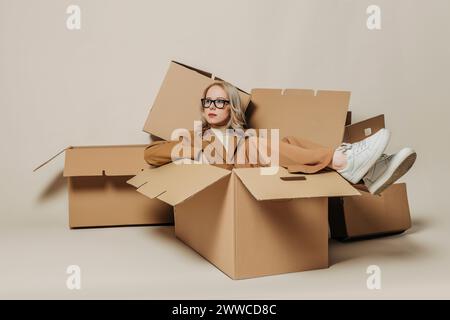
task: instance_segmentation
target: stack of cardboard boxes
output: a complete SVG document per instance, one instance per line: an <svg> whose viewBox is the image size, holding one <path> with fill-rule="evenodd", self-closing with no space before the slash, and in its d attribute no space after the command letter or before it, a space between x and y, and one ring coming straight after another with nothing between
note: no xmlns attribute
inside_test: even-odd
<svg viewBox="0 0 450 320"><path fill-rule="evenodd" d="M410 227L410 218L405 184L395 184L387 189L379 196L372 195L361 185L351 185L333 170L314 174L290 174L283 167L274 175L261 175L258 168L243 168L228 170L205 164L170 164L154 168L145 163L143 155L145 145L70 147L63 150L66 154L64 176L69 177L69 212L71 228L82 227L174 223L176 236L233 279L239 279L329 267L328 252L329 229L334 239L349 239L401 232ZM307 138L329 147L337 147L342 141L351 142L358 141L384 127L384 117L380 116L351 125L349 107L350 91L319 91L299 89L253 89L251 95L239 89L242 102L247 106L249 125L253 128L278 128L281 136L297 136ZM206 86L218 79L207 72L172 61L145 123L144 131L162 139L170 139L173 130L179 128L193 129L194 120L198 120L200 99Z"/></svg>

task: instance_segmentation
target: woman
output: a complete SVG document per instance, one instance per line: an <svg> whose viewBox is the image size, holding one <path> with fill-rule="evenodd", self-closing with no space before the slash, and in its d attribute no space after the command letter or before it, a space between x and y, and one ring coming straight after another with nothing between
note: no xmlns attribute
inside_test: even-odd
<svg viewBox="0 0 450 320"><path fill-rule="evenodd" d="M410 148L404 148L399 152L389 156L383 153L390 139L390 133L388 129L381 129L373 135L359 142L351 144L343 143L336 149L325 147L301 137L285 137L278 141L278 164L292 173L315 173L321 170L334 170L351 183L356 184L362 180L372 194L378 194L407 172L416 159L416 153ZM219 152L219 159L233 159L233 162L217 163L212 164L228 169L235 167L254 167L271 166L266 156L271 153L272 142L269 135L264 145L266 154L259 147L260 135L254 135L230 134L229 129L234 129L234 132L242 132L246 129L245 108L241 105L240 98L237 88L224 81L216 81L205 88L201 101L202 137L212 134L213 140L202 140L199 150L200 153L214 143L221 142L221 148L216 148ZM175 146L179 146L180 141L155 141L145 148L144 155L146 162L154 166L161 166L174 160L173 151ZM187 137L187 145L194 150L195 133L192 129ZM256 148L257 158L256 162L252 160L251 148ZM199 154L194 151L189 154L189 158L198 160ZM236 157L229 157L238 154L243 154L244 161L236 161Z"/></svg>

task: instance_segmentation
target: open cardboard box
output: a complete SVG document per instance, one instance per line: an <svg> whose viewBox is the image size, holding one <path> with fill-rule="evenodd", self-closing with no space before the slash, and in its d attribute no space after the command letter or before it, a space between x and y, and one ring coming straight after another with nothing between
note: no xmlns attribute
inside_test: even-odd
<svg viewBox="0 0 450 320"><path fill-rule="evenodd" d="M70 228L111 226L164 224L173 223L173 211L172 207L161 201L145 197L135 191L135 189L125 182L137 173L149 167L142 156L146 145L123 145L121 146L70 146L64 149L37 167L34 172L55 158L61 153L65 152L65 163L63 176L68 178L69 222Z"/></svg>
<svg viewBox="0 0 450 320"><path fill-rule="evenodd" d="M290 174L281 167L276 175L261 175L258 168L242 168L229 171L213 165L199 164L179 164L171 163L157 168L147 169L128 181L141 193L153 199L159 199L174 206L175 228L176 236L233 279L238 279L323 268L328 267L328 225L327 196L348 196L360 193L335 172L327 172L309 175ZM282 180L281 177L303 177L303 179Z"/></svg>
<svg viewBox="0 0 450 320"><path fill-rule="evenodd" d="M337 173L332 171L306 175L302 174L291 174L281 167L276 175L260 175L260 168L245 168L226 170L213 165L199 164L179 164L172 163L156 168L146 169L128 181L141 193L153 199L158 199L174 206L175 235L233 279L239 279L315 269L328 267L328 197L360 195L358 191ZM350 92L301 90L257 89L252 91L253 116L251 122L254 128L279 128L282 135L296 135L313 138L317 135L324 146L337 146L342 142ZM154 133L178 127L171 117L154 119L150 116L146 122L153 127ZM268 121L281 113L283 120L275 123ZM185 106L174 105L170 112L176 112ZM291 181L282 177L295 177Z"/></svg>
<svg viewBox="0 0 450 320"><path fill-rule="evenodd" d="M378 236L402 233L411 227L411 221L407 195L406 183L398 183L390 186L379 195L371 195L363 184L354 185L361 192L361 196L356 197L334 198L329 198L329 218L331 237L338 240L351 240L369 238ZM385 127L384 115L380 115L345 127L344 142L354 143L361 140L375 133L380 129Z"/></svg>
<svg viewBox="0 0 450 320"><path fill-rule="evenodd" d="M146 120L143 130L148 133L165 140L170 140L172 131L179 128L193 129L194 120L199 120L200 101L204 89L216 80L223 80L210 73L175 61L171 61L167 72ZM242 105L247 106L250 100L249 94L238 88Z"/></svg>

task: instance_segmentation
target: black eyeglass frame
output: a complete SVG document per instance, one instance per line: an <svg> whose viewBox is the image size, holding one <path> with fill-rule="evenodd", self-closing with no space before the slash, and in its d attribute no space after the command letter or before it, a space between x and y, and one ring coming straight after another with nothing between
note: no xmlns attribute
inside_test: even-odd
<svg viewBox="0 0 450 320"><path fill-rule="evenodd" d="M220 109L226 108L225 107L226 105L230 103L230 101L225 99L217 99L215 100L204 98L201 99L202 107L206 109L211 107L211 103L213 103L215 108ZM216 103L216 101L221 101L223 102L223 106L222 107L218 107ZM210 101L208 106L205 106L205 102L206 100Z"/></svg>

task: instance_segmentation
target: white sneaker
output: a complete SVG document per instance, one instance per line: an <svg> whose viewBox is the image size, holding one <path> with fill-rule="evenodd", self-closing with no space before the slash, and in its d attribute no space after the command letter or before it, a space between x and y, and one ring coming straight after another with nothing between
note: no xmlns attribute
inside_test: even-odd
<svg viewBox="0 0 450 320"><path fill-rule="evenodd" d="M379 194L405 174L413 165L417 157L416 153L412 148L406 147L394 154L390 155L383 154L376 162L363 178L364 183L371 194Z"/></svg>
<svg viewBox="0 0 450 320"><path fill-rule="evenodd" d="M336 150L340 150L347 155L347 166L343 169L337 170L337 172L347 180L354 184L358 183L375 163L383 153L390 139L390 130L383 128L371 136L363 140L353 144L347 143L342 143Z"/></svg>

